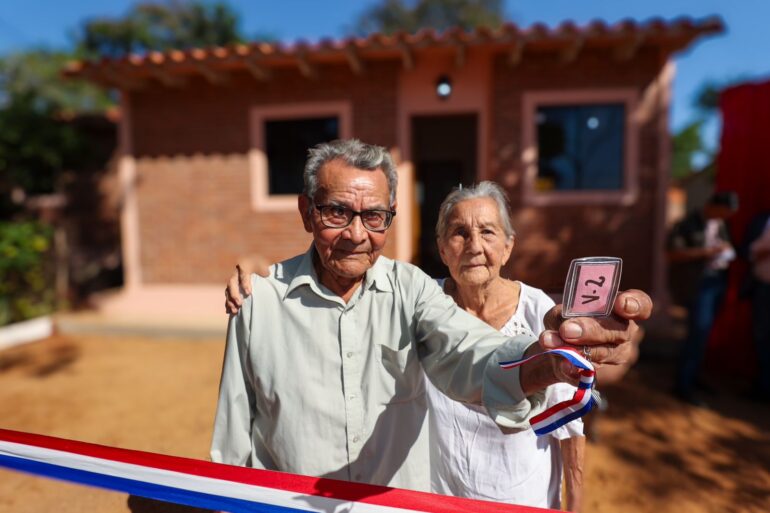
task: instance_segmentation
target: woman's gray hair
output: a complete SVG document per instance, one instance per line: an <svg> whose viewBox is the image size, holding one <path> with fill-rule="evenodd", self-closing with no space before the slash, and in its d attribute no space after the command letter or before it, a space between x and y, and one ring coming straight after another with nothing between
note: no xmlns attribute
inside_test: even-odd
<svg viewBox="0 0 770 513"><path fill-rule="evenodd" d="M502 227L505 234L508 238L516 236L511 220L511 211L509 202L506 194L502 188L496 183L491 181L483 181L476 185L465 188L461 186L453 190L444 200L440 206L438 220L436 226L436 234L437 238L442 239L446 236L446 232L448 228L447 221L452 211L456 205L462 201L479 198L489 198L494 200L498 208L499 215L502 222Z"/></svg>
<svg viewBox="0 0 770 513"><path fill-rule="evenodd" d="M319 144L309 150L303 176L304 184L303 193L311 199L315 198L318 188L317 174L325 164L336 159L340 159L350 166L360 169L373 171L379 169L383 171L387 179L389 190L390 207L394 204L396 198L397 184L397 173L391 155L385 147L363 143L357 139L344 139Z"/></svg>

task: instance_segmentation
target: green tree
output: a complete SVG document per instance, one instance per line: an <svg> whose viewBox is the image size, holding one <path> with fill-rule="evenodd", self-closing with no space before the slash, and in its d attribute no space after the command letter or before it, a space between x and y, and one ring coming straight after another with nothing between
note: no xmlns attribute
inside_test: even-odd
<svg viewBox="0 0 770 513"><path fill-rule="evenodd" d="M700 119L689 124L683 128L673 136L673 144L671 166L671 177L675 179L682 179L690 175L693 171L693 162L697 154L701 154L705 152L705 146L702 137L701 132L704 121Z"/></svg>
<svg viewBox="0 0 770 513"><path fill-rule="evenodd" d="M719 99L723 90L742 83L750 82L753 79L748 75L742 74L727 79L719 80L710 79L703 82L699 87L695 94L694 105L701 115L705 117L712 116L718 113L719 107Z"/></svg>
<svg viewBox="0 0 770 513"><path fill-rule="evenodd" d="M62 171L76 166L77 161L81 158L86 145L81 135L68 124L57 118L57 107L46 100L32 88L24 92L16 93L9 96L5 105L0 111L0 218L7 218L17 210L12 197L16 194L29 195L51 193L57 189L57 181Z"/></svg>
<svg viewBox="0 0 770 513"><path fill-rule="evenodd" d="M19 205L11 199L14 194L23 196L55 192L58 178L63 170L76 168L79 161L87 156L87 146L82 136L66 120L78 114L103 112L114 103L108 93L84 81L63 79L61 69L73 56L67 52L37 49L0 57L0 219L10 217L19 211Z"/></svg>
<svg viewBox="0 0 770 513"><path fill-rule="evenodd" d="M62 77L61 71L68 62L74 59L74 55L70 52L41 49L40 48L0 57L0 110L13 102L13 98L32 94L37 98L35 102L39 110L50 107L55 114L66 116L78 113L93 113L102 112L114 104L108 93L102 89L83 80L66 79Z"/></svg>
<svg viewBox="0 0 770 513"><path fill-rule="evenodd" d="M685 178L693 172L699 172L703 171L713 175L716 171L715 161L717 149L708 146L705 142L702 135L705 126L715 122L719 112L719 98L722 91L727 88L748 80L745 75L719 81L711 79L703 82L699 87L694 96L693 105L696 110L696 115L694 120L684 127L672 137L672 150L671 177L675 179ZM696 157L700 164L696 165Z"/></svg>
<svg viewBox="0 0 770 513"><path fill-rule="evenodd" d="M123 18L86 21L75 36L75 52L38 49L0 57L0 218L8 218L19 210L12 198L14 191L28 195L54 192L61 173L66 170L77 170L91 159L90 151L81 134L65 121L79 114L102 113L115 103L109 93L85 81L62 78L61 71L67 62L75 58L107 56L119 57L127 53L226 44L242 39L238 29L239 17L226 3L216 2L167 0L163 2L145 2L134 5Z"/></svg>
<svg viewBox="0 0 770 513"><path fill-rule="evenodd" d="M456 27L469 30L482 26L495 28L500 26L505 20L502 0L382 0L381 2L367 9L360 15L350 31L362 35L378 32L389 34L399 31L412 32L428 27L440 30Z"/></svg>
<svg viewBox="0 0 770 513"><path fill-rule="evenodd" d="M51 228L35 222L19 222L9 223L0 221L0 326L13 322L20 321L46 314L52 311L55 303L54 292L51 286L52 274L50 263L50 253L52 233Z"/></svg>
<svg viewBox="0 0 770 513"><path fill-rule="evenodd" d="M166 50L176 48L184 48L218 46L242 41L243 37L239 29L240 17L226 2L216 2L168 0L163 2L144 2L134 5L123 17L94 19L85 21L75 36L79 54L85 57L121 57L131 53L142 53L153 50Z"/></svg>

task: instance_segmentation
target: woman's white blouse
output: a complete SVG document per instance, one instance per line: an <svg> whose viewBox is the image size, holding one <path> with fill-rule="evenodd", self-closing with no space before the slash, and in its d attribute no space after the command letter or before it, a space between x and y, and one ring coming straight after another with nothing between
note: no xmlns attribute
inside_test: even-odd
<svg viewBox="0 0 770 513"><path fill-rule="evenodd" d="M531 430L504 435L482 407L461 403L448 398L426 380L429 401L432 491L441 494L556 509L560 507L562 465L559 444L559 440L584 434L582 419L575 420L545 436L539 437ZM521 293L517 310L500 331L510 336L529 332L539 335L543 330L543 316L555 304L543 291L521 283ZM576 388L566 384L558 384L547 388L547 408L572 397Z"/></svg>

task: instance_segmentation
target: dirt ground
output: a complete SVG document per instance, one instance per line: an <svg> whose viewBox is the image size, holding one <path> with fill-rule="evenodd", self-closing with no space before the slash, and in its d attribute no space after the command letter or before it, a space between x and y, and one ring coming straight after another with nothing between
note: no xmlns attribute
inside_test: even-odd
<svg viewBox="0 0 770 513"><path fill-rule="evenodd" d="M112 337L61 336L0 352L0 427L128 448L205 459L210 439L223 347L221 340L197 341ZM599 440L588 445L585 512L617 512L770 512L770 409L726 392L712 398L712 410L686 406L667 396L672 370L666 358L643 358L621 384L603 390L611 406L597 424ZM126 512L177 511L133 501L130 509L126 495L0 470L0 513L50 512Z"/></svg>

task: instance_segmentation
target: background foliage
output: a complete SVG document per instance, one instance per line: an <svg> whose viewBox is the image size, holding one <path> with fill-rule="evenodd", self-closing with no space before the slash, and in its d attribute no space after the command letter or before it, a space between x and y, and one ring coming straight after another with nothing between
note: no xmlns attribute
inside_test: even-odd
<svg viewBox="0 0 770 513"><path fill-rule="evenodd" d="M52 228L36 222L18 222L14 223L0 222L0 326L50 313L54 309L55 295L52 286L51 244Z"/></svg>
<svg viewBox="0 0 770 513"><path fill-rule="evenodd" d="M77 35L77 53L83 57L121 57L131 53L143 53L154 50L183 49L194 47L220 46L242 41L244 37L240 29L240 15L224 2L214 2L170 0L163 2L142 2L134 5L123 17L115 18L92 19L85 21Z"/></svg>
<svg viewBox="0 0 770 513"><path fill-rule="evenodd" d="M383 0L362 13L348 31L356 34L365 35L376 32L390 34L398 31L415 32L423 28L431 28L443 30L453 27L459 27L465 30L471 30L481 26L497 28L505 21L503 0Z"/></svg>

